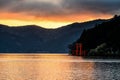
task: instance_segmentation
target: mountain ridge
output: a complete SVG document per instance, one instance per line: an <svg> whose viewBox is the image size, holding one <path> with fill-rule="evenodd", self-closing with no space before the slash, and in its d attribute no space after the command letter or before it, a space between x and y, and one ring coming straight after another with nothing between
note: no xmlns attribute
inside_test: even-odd
<svg viewBox="0 0 120 80"><path fill-rule="evenodd" d="M34 25L29 25L21 27L8 27L10 26L0 24L0 52L3 53L28 53L41 52L58 53L67 53L68 51L68 45L78 39L84 29L88 29L94 27L94 25L99 24L107 20L99 20L95 21L95 19L93 22L81 23L73 23L69 25L63 26L61 28L53 29L47 29Z"/></svg>

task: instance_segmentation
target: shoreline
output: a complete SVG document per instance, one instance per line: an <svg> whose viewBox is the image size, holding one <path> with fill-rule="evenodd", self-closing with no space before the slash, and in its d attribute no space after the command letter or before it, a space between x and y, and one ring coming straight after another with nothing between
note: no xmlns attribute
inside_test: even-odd
<svg viewBox="0 0 120 80"><path fill-rule="evenodd" d="M81 56L82 58L87 59L120 59L120 56Z"/></svg>

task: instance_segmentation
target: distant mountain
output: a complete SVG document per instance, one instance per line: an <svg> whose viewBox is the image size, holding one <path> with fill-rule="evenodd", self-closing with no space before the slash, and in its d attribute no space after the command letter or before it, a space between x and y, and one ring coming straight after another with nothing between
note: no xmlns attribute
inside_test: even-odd
<svg viewBox="0 0 120 80"><path fill-rule="evenodd" d="M15 27L11 27L4 25L1 24L0 27L0 52L3 53L20 53L32 53L37 52L60 53L64 53L68 52L68 45L78 39L81 34L85 28L86 29L92 28L95 26L93 25L99 24L106 21L107 20L99 20L101 19L97 20L81 23L75 23L65 26L55 29L46 29L35 25L31 25Z"/></svg>
<svg viewBox="0 0 120 80"><path fill-rule="evenodd" d="M72 45L70 48L73 49L75 49L75 44L78 43L82 43L83 45L83 49L88 52L88 55L120 55L120 35L119 37L120 31L120 16L115 16L115 17L107 21L102 23L102 24L97 25L93 28L86 30L84 30L80 38L74 43Z"/></svg>

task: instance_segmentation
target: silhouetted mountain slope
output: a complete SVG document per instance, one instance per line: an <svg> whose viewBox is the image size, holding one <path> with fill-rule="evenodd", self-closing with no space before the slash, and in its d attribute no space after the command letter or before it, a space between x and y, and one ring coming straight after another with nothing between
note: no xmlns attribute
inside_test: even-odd
<svg viewBox="0 0 120 80"><path fill-rule="evenodd" d="M65 52L63 53L68 52L68 47L67 49L68 44L72 43L79 38L79 37L84 29L88 29L94 27L95 24L98 24L103 22L106 20L96 20L92 21L83 23L75 23L55 29L45 29L41 27L33 25L24 26L16 27L11 27L4 25L0 25L0 52L4 53L7 52L11 53L13 52L17 53L18 52L36 52L54 52L56 53Z"/></svg>
<svg viewBox="0 0 120 80"><path fill-rule="evenodd" d="M106 51L102 53L106 53L105 52L107 53L108 52L112 53L113 52L117 54L117 52L115 52L120 50L120 35L119 37L120 31L120 16L116 16L110 20L106 22L104 22L101 24L97 25L93 28L92 29L84 30L80 38L72 45L71 49L72 49L74 48L76 43L82 43L83 45L84 50L88 51L88 53L91 49L95 49L94 51L98 50L98 47L100 49L99 50L104 51ZM100 48L104 48L102 50Z"/></svg>

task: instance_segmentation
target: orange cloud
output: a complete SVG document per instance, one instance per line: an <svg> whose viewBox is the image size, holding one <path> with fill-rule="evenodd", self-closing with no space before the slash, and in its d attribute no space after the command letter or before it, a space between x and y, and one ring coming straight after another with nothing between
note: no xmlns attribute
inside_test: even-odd
<svg viewBox="0 0 120 80"><path fill-rule="evenodd" d="M35 16L37 17L33 16L30 16L25 14L11 13L1 13L0 16L0 23L3 24L9 25L12 26L28 25L32 25L32 24L41 26L47 28L54 28L61 27L61 26L69 24L75 22L82 22L92 20L101 18L106 19L111 17L112 15L95 14L90 13L82 14L77 14L69 16L52 16L44 17L46 16L40 17L42 16Z"/></svg>
<svg viewBox="0 0 120 80"><path fill-rule="evenodd" d="M79 14L75 14L67 16L58 16L60 15L56 16L32 16L24 14L16 13L1 13L0 15L0 19L3 20L4 19L5 20L9 19L8 20L12 19L10 20L15 20L30 21L50 21L55 22L53 21L57 22L55 21L60 22L77 22L75 21L79 22L82 22L95 19L107 19L113 16L109 14L99 14L89 13Z"/></svg>

